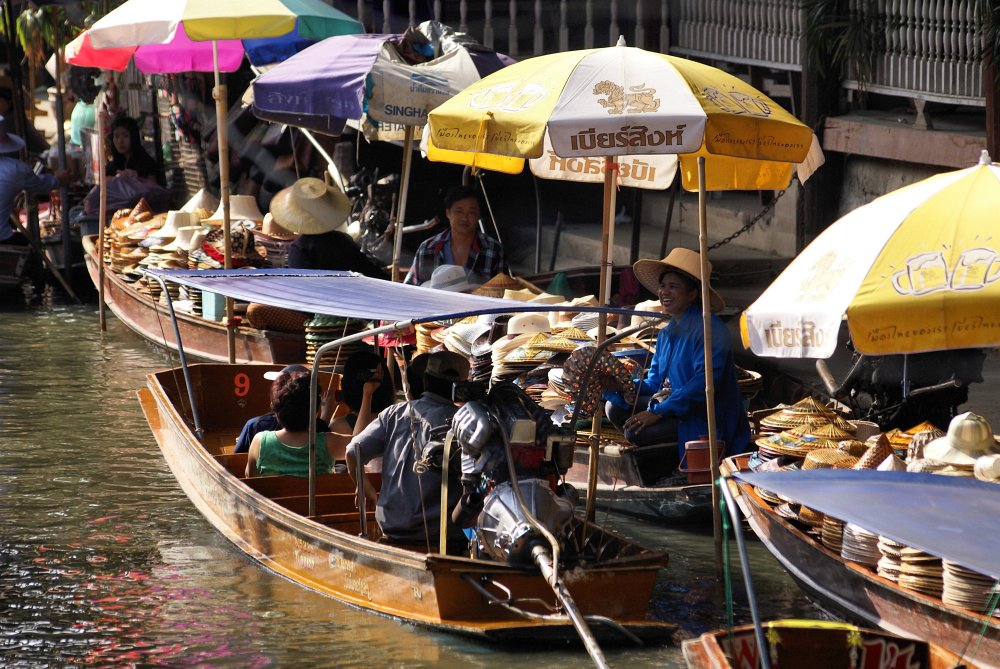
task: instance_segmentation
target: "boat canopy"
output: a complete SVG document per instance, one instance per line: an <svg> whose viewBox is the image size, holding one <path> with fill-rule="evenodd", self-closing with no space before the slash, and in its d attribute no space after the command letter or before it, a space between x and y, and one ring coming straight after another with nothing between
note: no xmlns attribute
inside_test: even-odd
<svg viewBox="0 0 1000 669"><path fill-rule="evenodd" d="M181 270L165 270L151 269L147 273L184 286L219 294L239 300L264 304L303 312L369 320L426 322L485 314L516 312L580 311L600 313L617 313L638 314L660 319L664 314L605 307L569 306L517 301L452 292L370 278L353 272L297 269Z"/></svg>
<svg viewBox="0 0 1000 669"><path fill-rule="evenodd" d="M995 579L1000 577L1000 485L970 478L911 472L886 472L871 470L822 469L776 472L737 472L735 477L773 493L805 505L810 508L957 564Z"/></svg>

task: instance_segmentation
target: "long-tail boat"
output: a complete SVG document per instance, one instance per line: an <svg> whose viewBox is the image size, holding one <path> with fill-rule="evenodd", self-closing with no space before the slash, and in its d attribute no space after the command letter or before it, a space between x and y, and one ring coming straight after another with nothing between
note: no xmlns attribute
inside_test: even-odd
<svg viewBox="0 0 1000 669"><path fill-rule="evenodd" d="M106 304L118 319L138 335L156 345L177 352L177 340L167 305L143 292L108 268L104 273ZM306 342L303 333L293 333L255 329L242 322L235 328L235 362L282 364L301 362L306 357ZM176 323L187 354L193 358L204 361L225 362L229 361L227 325L222 322L191 313L177 312ZM99 282L96 236L84 236L83 241L84 257L90 277L96 288Z"/></svg>
<svg viewBox="0 0 1000 669"><path fill-rule="evenodd" d="M315 474L308 479L280 476L244 477L245 456L231 453L239 429L248 418L265 412L268 365L186 365L181 347L182 368L152 373L138 396L146 418L169 467L192 502L221 533L259 563L305 587L377 613L444 630L497 640L580 637L597 666L604 666L598 640L625 642L668 638L676 627L648 617L649 602L659 573L667 564L667 554L643 548L572 513L573 503L560 502L543 478L522 479L520 473L488 492L477 530L493 538L465 556L449 554L441 547L415 549L382 542L372 513L361 515L355 508L354 483L347 473ZM345 272L236 271L154 272L160 278L234 297L314 312L392 320L393 324L331 342L316 353L318 362L327 348L427 319L512 310L510 302L385 282ZM521 541L535 524L520 496L530 494L533 509L548 503L569 513L551 550L543 540ZM566 470L567 455L559 446L573 441L552 433L529 444L545 462L563 462L552 471ZM491 517L490 501L516 486L519 491L496 502L505 511ZM511 445L507 436L502 441L509 458ZM528 515L518 521L518 507Z"/></svg>
<svg viewBox="0 0 1000 669"><path fill-rule="evenodd" d="M760 489L846 523L852 523L872 533L945 560L995 581L1000 581L1000 488L996 483L934 474L846 470L808 470L793 472L750 472L748 456L733 456L722 463L726 484L753 531L805 592L831 612L846 619L903 636L924 640L990 669L1000 668L1000 619L997 615L997 593L983 610L973 610L903 586L829 548L761 495Z"/></svg>
<svg viewBox="0 0 1000 669"><path fill-rule="evenodd" d="M786 669L949 669L960 667L975 669L983 665L960 660L958 655L935 644L843 623L811 620L777 620L763 623L763 633L771 666ZM756 669L762 665L756 635L752 624L731 629L707 632L698 637L684 641L682 647L688 669Z"/></svg>

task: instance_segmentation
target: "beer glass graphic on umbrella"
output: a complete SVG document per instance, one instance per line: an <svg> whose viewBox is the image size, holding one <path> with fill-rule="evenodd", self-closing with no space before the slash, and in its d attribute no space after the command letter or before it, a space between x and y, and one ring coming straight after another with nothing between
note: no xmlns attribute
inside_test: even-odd
<svg viewBox="0 0 1000 669"><path fill-rule="evenodd" d="M1000 278L1000 254L990 248L979 247L964 250L950 267L944 253L940 251L918 253L907 258L903 266L892 275L892 284L897 294L919 296L947 289L956 290L978 290Z"/></svg>

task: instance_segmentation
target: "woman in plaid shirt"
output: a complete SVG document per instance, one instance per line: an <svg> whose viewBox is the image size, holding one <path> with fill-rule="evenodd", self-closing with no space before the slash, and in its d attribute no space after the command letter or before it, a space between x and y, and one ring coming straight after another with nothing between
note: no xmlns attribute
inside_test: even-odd
<svg viewBox="0 0 1000 669"><path fill-rule="evenodd" d="M472 282L483 283L500 273L508 271L501 243L479 231L480 204L476 188L468 186L460 186L450 190L444 200L449 229L426 240L418 247L411 267L403 282L418 285L428 282L434 269L441 265L458 265L464 267Z"/></svg>

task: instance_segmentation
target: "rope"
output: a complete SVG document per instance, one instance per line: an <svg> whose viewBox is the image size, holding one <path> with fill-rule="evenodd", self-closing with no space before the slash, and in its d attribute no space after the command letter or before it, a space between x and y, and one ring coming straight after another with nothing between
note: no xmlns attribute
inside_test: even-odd
<svg viewBox="0 0 1000 669"><path fill-rule="evenodd" d="M990 622L1000 605L1000 581L994 583L994 590L987 604L985 613L986 617L977 636L975 638L975 642L971 652L967 655L973 659L977 656L979 647L989 628ZM962 653L960 660L964 659L972 642L971 638Z"/></svg>
<svg viewBox="0 0 1000 669"><path fill-rule="evenodd" d="M709 246L707 250L711 251L724 245L729 243L750 230L755 225L767 214L773 209L778 201L786 192L786 190L781 190L776 195L761 211L739 229L727 237Z"/></svg>

